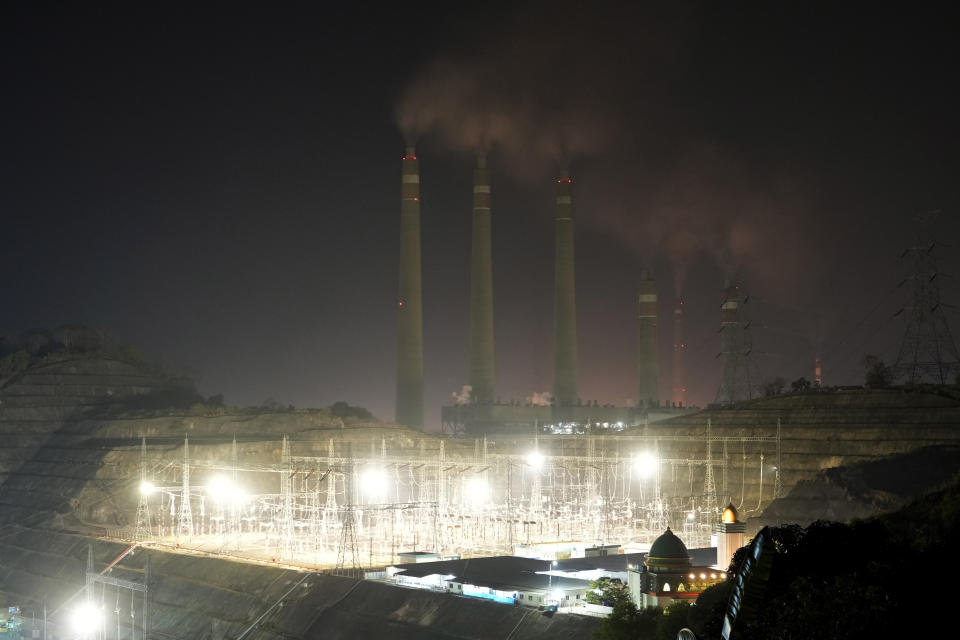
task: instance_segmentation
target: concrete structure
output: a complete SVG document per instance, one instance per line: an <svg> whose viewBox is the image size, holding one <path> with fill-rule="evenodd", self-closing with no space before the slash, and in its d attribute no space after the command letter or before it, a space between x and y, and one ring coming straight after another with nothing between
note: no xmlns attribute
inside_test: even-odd
<svg viewBox="0 0 960 640"><path fill-rule="evenodd" d="M638 606L644 608L653 606L664 608L679 600L694 601L704 589L726 579L726 574L709 565L703 566L694 565L685 545L668 527L664 534L655 540L645 558L643 566L628 571L628 584L632 596Z"/></svg>
<svg viewBox="0 0 960 640"><path fill-rule="evenodd" d="M565 170L557 181L555 228L555 277L554 300L553 370L554 376L553 385L554 403L557 408L574 406L578 403L577 340L577 328L575 294L574 239L574 214L572 194L572 180Z"/></svg>
<svg viewBox="0 0 960 640"><path fill-rule="evenodd" d="M683 303L681 299L673 313L673 348L671 401L677 406L683 407L686 403L685 368L685 357L686 347L684 335Z"/></svg>
<svg viewBox="0 0 960 640"><path fill-rule="evenodd" d="M730 405L750 399L752 395L752 383L747 359L750 352L750 347L746 327L742 322L740 317L741 309L745 301L738 285L728 281L725 290L725 298L721 306L721 347L720 356L722 364L722 376L716 399L720 405Z"/></svg>
<svg viewBox="0 0 960 640"><path fill-rule="evenodd" d="M656 284L648 271L641 271L638 299L637 382L637 406L642 408L659 406L660 402L659 379L659 364L658 321L657 317L658 305Z"/></svg>
<svg viewBox="0 0 960 640"><path fill-rule="evenodd" d="M401 193L401 219L397 338L398 342L397 362L396 423L419 429L424 427L423 336L421 264L420 205L420 176L415 147L408 146L402 162Z"/></svg>
<svg viewBox="0 0 960 640"><path fill-rule="evenodd" d="M486 157L482 154L478 159L473 178L472 252L471 257L470 288L469 359L469 383L471 387L471 401L487 404L495 401L495 377L491 239L491 192L489 174L486 165Z"/></svg>
<svg viewBox="0 0 960 640"><path fill-rule="evenodd" d="M738 520L738 512L731 502L722 512L720 521L716 524L713 543L717 548L717 558L716 567L723 571L727 569L736 551L745 544L746 524Z"/></svg>

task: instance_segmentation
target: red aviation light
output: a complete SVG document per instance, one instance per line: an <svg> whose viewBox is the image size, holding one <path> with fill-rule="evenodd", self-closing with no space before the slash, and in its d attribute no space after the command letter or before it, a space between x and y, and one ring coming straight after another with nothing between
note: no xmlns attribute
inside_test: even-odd
<svg viewBox="0 0 960 640"><path fill-rule="evenodd" d="M568 178L567 178L566 182L568 183L572 183L572 179Z"/></svg>
<svg viewBox="0 0 960 640"><path fill-rule="evenodd" d="M405 156L401 159L406 160L417 160L417 157L415 156Z"/></svg>
<svg viewBox="0 0 960 640"><path fill-rule="evenodd" d="M399 301L398 302L398 307L402 307L404 306L404 302L401 300Z"/></svg>
<svg viewBox="0 0 960 640"><path fill-rule="evenodd" d="M418 197L414 197L413 200L415 201L419 201L419 198Z"/></svg>

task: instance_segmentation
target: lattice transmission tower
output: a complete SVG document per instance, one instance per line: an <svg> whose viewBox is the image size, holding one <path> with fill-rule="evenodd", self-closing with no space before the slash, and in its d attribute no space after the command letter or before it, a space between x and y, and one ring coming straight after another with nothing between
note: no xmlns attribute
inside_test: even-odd
<svg viewBox="0 0 960 640"><path fill-rule="evenodd" d="M918 217L918 227L917 242L901 254L901 260L912 259L913 264L911 301L895 315L904 315L906 320L906 331L893 370L894 377L908 384L928 383L941 384L951 383L960 372L960 358L943 309L939 284L940 278L935 251L937 246L927 229L938 212L932 212Z"/></svg>

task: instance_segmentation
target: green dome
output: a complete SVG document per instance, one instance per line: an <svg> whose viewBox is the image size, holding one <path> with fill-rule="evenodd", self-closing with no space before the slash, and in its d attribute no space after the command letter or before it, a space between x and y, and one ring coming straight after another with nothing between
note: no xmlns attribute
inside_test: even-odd
<svg viewBox="0 0 960 640"><path fill-rule="evenodd" d="M690 560L687 548L684 544L668 527L666 531L654 541L647 555L648 563L672 565L676 563L671 561L682 561L689 564ZM657 561L668 561L665 563Z"/></svg>

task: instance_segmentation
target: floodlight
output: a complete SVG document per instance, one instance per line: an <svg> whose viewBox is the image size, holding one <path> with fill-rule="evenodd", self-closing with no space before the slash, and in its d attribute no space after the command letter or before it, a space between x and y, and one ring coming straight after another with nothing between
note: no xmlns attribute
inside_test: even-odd
<svg viewBox="0 0 960 640"><path fill-rule="evenodd" d="M659 460L655 455L649 452L644 452L634 458L634 466L642 477L651 477L657 472L659 465Z"/></svg>
<svg viewBox="0 0 960 640"><path fill-rule="evenodd" d="M81 603L72 613L71 618L71 625L74 631L82 637L86 637L93 633L100 626L101 618L101 611L89 602Z"/></svg>
<svg viewBox="0 0 960 640"><path fill-rule="evenodd" d="M467 500L476 505L487 504L490 500L490 485L483 477L475 476L468 479L466 483Z"/></svg>
<svg viewBox="0 0 960 640"><path fill-rule="evenodd" d="M245 492L234 484L231 480L223 476L215 476L209 480L207 487L207 491L214 501L237 504L241 504L247 500L247 496Z"/></svg>
<svg viewBox="0 0 960 640"><path fill-rule="evenodd" d="M140 486L140 490L141 494L146 495L151 495L156 489L152 482L148 481L143 481Z"/></svg>
<svg viewBox="0 0 960 640"><path fill-rule="evenodd" d="M559 590L554 590L552 594L553 600L557 601L558 602L562 599L563 595L563 592Z"/></svg>
<svg viewBox="0 0 960 640"><path fill-rule="evenodd" d="M368 467L362 472L360 477L361 489L368 497L377 499L382 498L386 495L388 487L388 480L387 475L382 468L375 467Z"/></svg>
<svg viewBox="0 0 960 640"><path fill-rule="evenodd" d="M542 468L544 463L544 456L538 451L533 451L526 456L526 461L533 469L538 470Z"/></svg>

